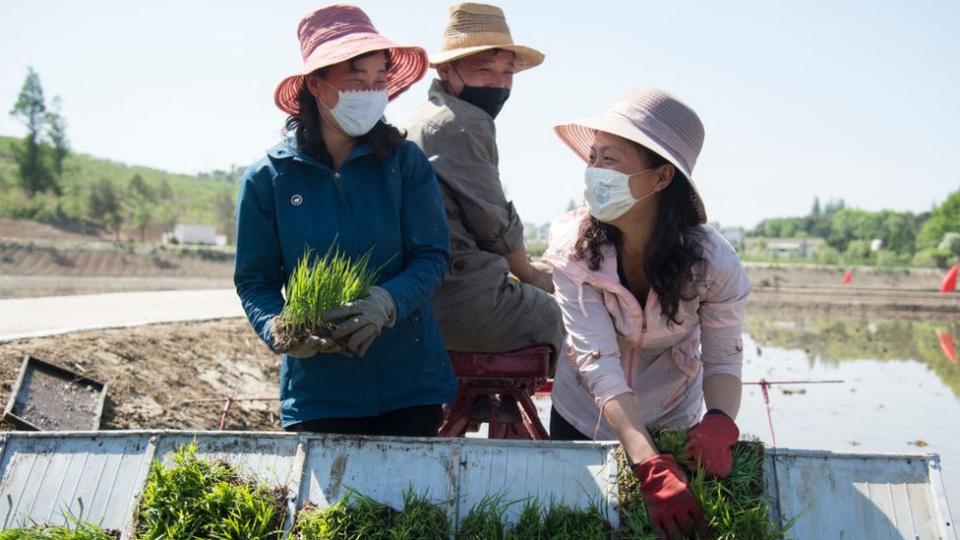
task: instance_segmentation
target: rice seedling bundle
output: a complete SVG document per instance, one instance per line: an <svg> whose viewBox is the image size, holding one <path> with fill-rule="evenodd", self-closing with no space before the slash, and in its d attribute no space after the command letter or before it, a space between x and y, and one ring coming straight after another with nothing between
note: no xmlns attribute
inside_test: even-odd
<svg viewBox="0 0 960 540"><path fill-rule="evenodd" d="M0 540L116 540L119 536L119 532L113 531L107 531L95 525L81 522L75 522L72 527L62 526L40 526L27 529L8 529L0 532Z"/></svg>
<svg viewBox="0 0 960 540"><path fill-rule="evenodd" d="M762 469L763 445L759 442L740 441L733 448L733 472L725 479L708 479L702 470L692 471L682 450L686 440L686 432L656 432L654 436L654 442L661 453L670 454L687 474L691 490L699 502L713 536L717 540L747 539L752 540L764 540L781 539L793 523L789 522L782 528L770 520L768 502L765 495ZM638 540L652 540L656 538L652 530L638 482L630 467L622 448L618 448L616 456L619 464L618 484L621 512L620 538Z"/></svg>
<svg viewBox="0 0 960 540"><path fill-rule="evenodd" d="M429 501L426 495L417 495L409 488L404 494L404 510L399 512L360 493L351 490L338 502L325 509L307 508L299 514L294 531L295 537L301 540L444 540L449 538L449 527L445 513Z"/></svg>
<svg viewBox="0 0 960 540"><path fill-rule="evenodd" d="M310 335L321 337L329 336L333 326L322 321L321 315L328 310L364 297L376 282L380 269L369 266L372 250L355 260L351 259L332 246L323 257L317 257L308 247L291 273L285 289L286 299L274 336L274 347L279 353L289 350Z"/></svg>
<svg viewBox="0 0 960 540"><path fill-rule="evenodd" d="M599 504L592 504L586 509L573 508L565 504L552 503L547 509L534 500L525 502L518 521L505 537L511 540L604 540L612 537L612 530Z"/></svg>
<svg viewBox="0 0 960 540"><path fill-rule="evenodd" d="M197 458L197 446L193 443L179 448L171 466L162 466L158 460L154 460L139 509L138 538L167 540L197 538L222 539L279 539L286 514L284 489L271 489L253 480L241 477L235 469L223 462L210 462Z"/></svg>

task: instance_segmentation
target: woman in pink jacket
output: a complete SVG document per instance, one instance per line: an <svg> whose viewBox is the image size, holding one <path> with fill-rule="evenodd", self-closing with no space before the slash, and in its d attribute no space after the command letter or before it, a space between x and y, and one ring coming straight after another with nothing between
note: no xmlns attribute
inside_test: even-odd
<svg viewBox="0 0 960 540"><path fill-rule="evenodd" d="M568 334L554 384L550 429L553 439L620 440L640 481L652 521L661 536L674 537L704 528L702 514L683 474L671 456L658 454L649 434L652 428L690 429L686 449L692 462L702 465L710 476L728 476L732 466L732 447L740 435L735 420L740 405L742 352L741 326L751 285L733 248L707 223L703 203L692 182L692 171L704 140L703 126L693 109L658 88L636 89L606 114L554 128L563 141L588 164L585 175L587 207L569 213L552 224L547 261L554 266L554 284Z"/></svg>

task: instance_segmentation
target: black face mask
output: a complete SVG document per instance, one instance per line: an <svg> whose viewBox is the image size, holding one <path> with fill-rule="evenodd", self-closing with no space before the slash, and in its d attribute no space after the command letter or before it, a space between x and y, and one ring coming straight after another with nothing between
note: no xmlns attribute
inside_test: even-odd
<svg viewBox="0 0 960 540"><path fill-rule="evenodd" d="M496 118L505 103L508 99L510 94L510 89L504 88L468 86L465 85L457 97L487 112L492 118Z"/></svg>

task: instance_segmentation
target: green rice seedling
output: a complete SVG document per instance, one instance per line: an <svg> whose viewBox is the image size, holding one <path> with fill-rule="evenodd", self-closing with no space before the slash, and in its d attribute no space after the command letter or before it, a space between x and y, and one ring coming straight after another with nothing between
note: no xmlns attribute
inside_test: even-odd
<svg viewBox="0 0 960 540"><path fill-rule="evenodd" d="M325 311L364 297L375 283L382 268L371 268L370 263L372 249L355 261L331 245L323 257L316 257L312 250L307 248L290 275L285 291L286 299L274 336L274 349L281 352L291 349L308 336L328 336L332 329L331 325L322 321L321 316Z"/></svg>
<svg viewBox="0 0 960 540"><path fill-rule="evenodd" d="M549 540L543 523L544 515L544 511L542 506L537 499L528 499L524 504L517 522L511 530L509 537L512 540Z"/></svg>
<svg viewBox="0 0 960 540"><path fill-rule="evenodd" d="M72 526L40 526L27 529L8 529L0 532L0 540L114 540L119 538L119 533L105 530L95 525L76 521Z"/></svg>
<svg viewBox="0 0 960 540"><path fill-rule="evenodd" d="M699 502L713 537L719 540L748 539L754 540L781 539L792 525L792 521L780 527L769 520L769 507L763 491L763 445L758 442L740 441L734 448L733 470L729 476L723 479L708 479L702 469L691 471L682 450L686 440L686 432L655 432L654 441L661 453L671 454L687 472L690 489ZM617 479L621 506L621 537L627 539L655 539L638 483L621 448L617 450L619 470Z"/></svg>
<svg viewBox="0 0 960 540"><path fill-rule="evenodd" d="M472 507L461 524L459 533L456 537L462 540L501 540L505 538L505 533L503 524L505 511L511 505L505 502L502 494L495 495L485 495L477 504Z"/></svg>
<svg viewBox="0 0 960 540"><path fill-rule="evenodd" d="M544 516L543 525L546 538L561 540L604 540L609 538L611 532L610 527L599 504L595 501L586 510L573 508L565 504L552 504Z"/></svg>
<svg viewBox="0 0 960 540"><path fill-rule="evenodd" d="M164 467L158 460L154 460L139 509L138 538L165 540L195 538L226 539L272 539L281 537L283 521L286 515L284 489L272 490L254 481L242 478L231 466L222 462L209 462L198 458L196 443L180 447L174 455L174 464Z"/></svg>
<svg viewBox="0 0 960 540"><path fill-rule="evenodd" d="M325 509L310 508L303 510L297 518L295 528L296 537L300 540L389 540L391 527L396 512L389 507L378 502L367 496L353 490L349 490L341 500Z"/></svg>
<svg viewBox="0 0 960 540"><path fill-rule="evenodd" d="M449 538L449 523L446 515L442 509L430 502L426 494L416 494L411 486L403 493L404 508L395 518L389 533L391 540L445 540Z"/></svg>

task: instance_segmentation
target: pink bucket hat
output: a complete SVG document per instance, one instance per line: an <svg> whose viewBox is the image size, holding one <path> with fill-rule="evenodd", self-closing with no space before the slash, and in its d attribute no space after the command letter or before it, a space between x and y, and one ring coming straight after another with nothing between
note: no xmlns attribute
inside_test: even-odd
<svg viewBox="0 0 960 540"><path fill-rule="evenodd" d="M306 15L299 23L297 33L305 66L299 72L285 78L277 87L274 98L277 106L287 114L296 114L300 111L297 97L304 84L303 77L318 69L339 63L371 51L390 50L392 65L387 74L387 90L392 100L424 76L428 67L427 53L424 49L414 46L401 46L379 34L367 15L358 7L345 4L335 4L320 8Z"/></svg>
<svg viewBox="0 0 960 540"><path fill-rule="evenodd" d="M706 214L703 202L693 181L692 172L704 142L704 127L698 115L688 106L665 91L655 88L640 88L631 92L606 113L570 123L557 125L554 129L558 136L585 162L589 162L590 147L598 130L618 136L637 143L661 156L676 167L689 182L693 192L691 201L698 213L701 223L706 223Z"/></svg>

